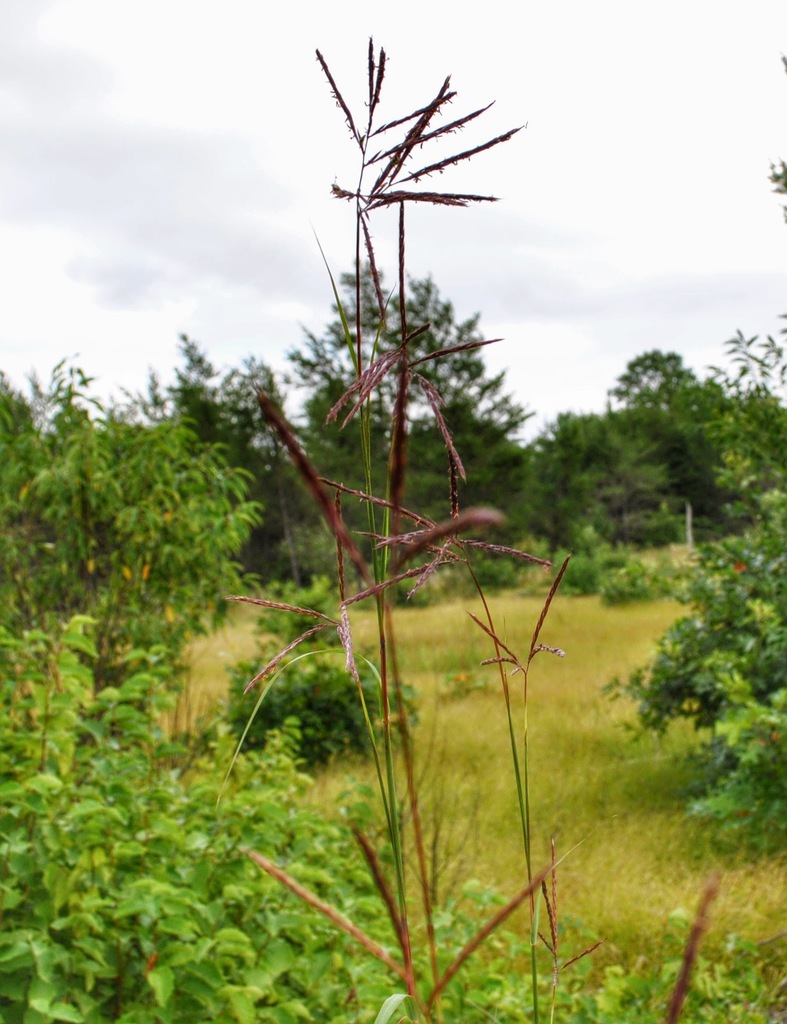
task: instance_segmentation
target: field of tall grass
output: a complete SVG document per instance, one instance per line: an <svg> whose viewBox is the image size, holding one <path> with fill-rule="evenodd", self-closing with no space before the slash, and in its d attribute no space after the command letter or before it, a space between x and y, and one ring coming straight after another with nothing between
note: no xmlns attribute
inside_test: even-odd
<svg viewBox="0 0 787 1024"><path fill-rule="evenodd" d="M688 757L699 741L692 729L672 728L664 738L636 733L633 706L603 693L606 683L639 665L682 608L671 600L604 608L596 597L557 597L544 629L543 642L566 650L565 658L539 654L531 671L528 717L532 774L531 801L535 864L548 864L550 837L556 837L558 857L571 851L558 872L560 912L568 946L585 947L590 937L608 940L593 956L595 970L614 961L630 967L663 957L670 916L677 911L692 914L708 877L717 869L723 876L708 938L708 949L719 948L731 933L756 942L782 931L787 910L787 856L757 854L730 835L685 813L686 791L692 776ZM431 849L440 868L437 899L458 895L470 879L508 894L521 887L524 870L503 702L495 669L479 663L490 655L489 642L466 614L473 602L446 601L432 606L397 609L395 616L403 681L414 690L418 714L415 745L424 780L421 796ZM181 704L181 724L209 716L227 692L226 664L253 652L256 616L250 608L237 608L221 633L193 644L191 685ZM334 815L351 780L372 783L373 769L369 762L337 762L317 775L309 800ZM505 622L505 640L516 647L527 643L543 599L504 593L490 599L497 622ZM355 612L356 643L374 645L374 613ZM451 788L441 784L441 765L450 766Z"/></svg>

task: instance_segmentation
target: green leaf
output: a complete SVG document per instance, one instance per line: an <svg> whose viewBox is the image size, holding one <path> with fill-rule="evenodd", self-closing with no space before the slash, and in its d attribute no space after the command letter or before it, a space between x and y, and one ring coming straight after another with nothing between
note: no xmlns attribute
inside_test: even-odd
<svg viewBox="0 0 787 1024"><path fill-rule="evenodd" d="M48 1014L53 1001L57 995L57 990L55 985L39 978L35 978L30 985L29 996L29 1007L34 1010L40 1013Z"/></svg>
<svg viewBox="0 0 787 1024"><path fill-rule="evenodd" d="M94 658L97 654L95 645L91 639L83 634L68 632L63 637L63 644L73 650L77 650Z"/></svg>
<svg viewBox="0 0 787 1024"><path fill-rule="evenodd" d="M176 936L185 940L189 940L195 937L196 933L194 922L188 918L182 915L172 915L165 918L160 919L157 925L157 930L162 933Z"/></svg>
<svg viewBox="0 0 787 1024"><path fill-rule="evenodd" d="M232 1010L234 1018L241 1024L255 1024L256 1017L256 1013L253 1002L245 992L237 990L229 992L229 1000Z"/></svg>
<svg viewBox="0 0 787 1024"><path fill-rule="evenodd" d="M158 1005L163 1008L167 1005L173 993L175 980L173 971L167 965L151 969L148 973L146 979L153 991Z"/></svg>
<svg viewBox="0 0 787 1024"><path fill-rule="evenodd" d="M274 940L264 949L264 963L271 976L275 977L281 974L291 967L295 960L295 955L292 946L287 942L283 940Z"/></svg>
<svg viewBox="0 0 787 1024"><path fill-rule="evenodd" d="M76 1006L60 1002L51 1006L48 1012L55 1020L60 1021L73 1022L73 1024L82 1024L85 1019L82 1013Z"/></svg>
<svg viewBox="0 0 787 1024"><path fill-rule="evenodd" d="M57 776L47 773L39 773L26 781L26 787L34 792L44 795L60 791L63 787L62 781Z"/></svg>
<svg viewBox="0 0 787 1024"><path fill-rule="evenodd" d="M398 993L388 997L383 1004L375 1020L374 1024L388 1024L397 1010L408 997L406 993Z"/></svg>

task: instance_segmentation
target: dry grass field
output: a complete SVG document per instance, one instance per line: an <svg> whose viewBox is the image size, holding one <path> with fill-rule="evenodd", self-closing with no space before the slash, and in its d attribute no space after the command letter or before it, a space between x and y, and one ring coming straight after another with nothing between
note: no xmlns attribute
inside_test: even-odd
<svg viewBox="0 0 787 1024"><path fill-rule="evenodd" d="M661 955L670 913L680 909L692 914L705 883L715 869L722 872L721 894L715 906L709 944L720 943L731 932L757 942L782 930L787 912L787 857L758 855L704 821L686 816L684 790L691 776L684 757L698 741L690 729L673 728L663 739L633 733L634 710L626 700L612 701L602 690L612 677L623 676L646 658L657 638L682 610L668 601L609 608L592 597L556 599L542 634L542 642L566 649L565 658L539 653L530 674L529 725L533 846L537 862L547 863L551 836L556 836L558 855L570 853L559 870L559 901L568 947L584 940L571 929L609 940L596 955L597 963L645 960ZM464 882L472 878L510 894L522 884L524 869L504 705L495 668L479 666L490 655L489 642L466 614L473 602L444 602L434 606L398 610L395 618L401 675L417 694L418 721L416 746L433 782L421 793L428 829L439 834L435 857L441 868L440 894L458 895ZM218 634L194 644L192 688L180 717L191 722L214 707L228 686L222 665L252 653L254 615L246 608L235 610L229 625ZM511 648L525 652L542 604L541 599L504 594L491 601L499 632ZM334 814L350 778L372 782L369 765L338 763L317 777L309 799ZM360 612L353 619L359 647L374 643L373 616Z"/></svg>

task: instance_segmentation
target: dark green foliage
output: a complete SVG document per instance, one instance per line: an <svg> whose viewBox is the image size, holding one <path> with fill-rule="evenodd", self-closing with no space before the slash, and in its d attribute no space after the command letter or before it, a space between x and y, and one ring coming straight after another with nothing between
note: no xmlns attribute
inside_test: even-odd
<svg viewBox="0 0 787 1024"><path fill-rule="evenodd" d="M675 352L665 353L658 350L651 350L631 360L613 388L609 392L609 396L625 409L642 411L649 410L672 411L680 403L685 392L698 384L698 380L692 371L684 366L682 357Z"/></svg>
<svg viewBox="0 0 787 1024"><path fill-rule="evenodd" d="M567 414L561 414L553 425L534 443L532 467L534 505L531 514L531 526L534 531L544 532L554 547L577 545L579 531L589 525L608 543L645 543L651 519L663 501L666 477L664 467L656 460L648 436L632 432L621 413L603 416Z"/></svg>
<svg viewBox="0 0 787 1024"><path fill-rule="evenodd" d="M305 495L300 479L285 456L280 443L261 415L256 392L261 388L283 405L284 397L272 372L265 364L251 357L245 360L242 366L220 373L194 341L182 335L181 346L182 365L176 369L174 384L163 390L154 374L150 377L147 395L135 397L126 412L152 421L173 420L187 424L205 445L219 445L228 463L249 473L249 497L264 509L263 519L254 523L239 554L244 569L267 581L290 578L299 586L311 573L320 571L320 559L315 557L315 538L320 536L319 521Z"/></svg>
<svg viewBox="0 0 787 1024"><path fill-rule="evenodd" d="M677 354L652 351L632 360L609 394L618 406L602 415L562 413L533 443L528 471L529 529L548 538L554 548L577 545L577 532L589 524L609 543L651 547L683 540L685 505L692 504L696 536L718 535L724 525L729 494L715 479L721 464L719 444L711 437L710 424L718 415L722 389L716 382L699 382Z"/></svg>
<svg viewBox="0 0 787 1024"><path fill-rule="evenodd" d="M787 632L784 626L787 615L787 523L787 503L782 495L772 494L766 504L763 523L742 537L734 538L701 549L696 566L690 571L684 600L692 605L692 615L681 619L665 636L646 685L642 672L641 713L648 727L661 728L673 717L688 717L700 727L710 727L735 704L737 687L744 687L756 701L787 685Z"/></svg>
<svg viewBox="0 0 787 1024"><path fill-rule="evenodd" d="M220 596L235 591L241 584L233 556L239 551L258 513L246 499L246 479L241 471L230 469L219 449L201 444L186 426L167 421L148 428L107 415L89 393L90 382L78 371L61 367L56 368L48 391L35 390L30 403L0 392L0 459L4 468L0 481L0 622L16 633L32 628L47 628L79 612L94 617L98 661L93 672L98 687L114 682L130 649L165 644L176 657L189 634L203 630L221 609Z"/></svg>
<svg viewBox="0 0 787 1024"><path fill-rule="evenodd" d="M344 652L338 649L331 655L312 653L295 660L272 682L256 714L255 710L260 694L258 688L243 697L242 689L260 668L259 663L245 662L232 668L232 693L227 714L230 725L239 737L245 733L243 748L264 748L270 734L294 723L298 756L310 771L342 755L369 752L370 740L357 686L346 670ZM365 703L372 719L378 719L379 688L371 677L362 682Z"/></svg>
<svg viewBox="0 0 787 1024"><path fill-rule="evenodd" d="M575 544L567 570L560 589L567 594L579 595L596 594L611 571L624 565L629 555L625 548L615 548L603 540L592 526L589 525L575 531ZM559 550L554 560L561 565L568 552Z"/></svg>
<svg viewBox="0 0 787 1024"><path fill-rule="evenodd" d="M634 673L626 688L638 703L642 724L661 731L675 718L686 718L711 731L702 762L703 798L694 805L697 810L715 815L732 825L750 825L749 833L755 841L778 842L787 838L787 716L784 709L787 690L787 455L787 361L782 347L773 339L747 339L741 333L727 344L733 370L715 372L715 384L724 394L711 428L723 451L724 479L728 486L735 486L741 510L753 524L741 535L703 547L688 580L684 600L692 606L692 614L679 620L663 637L651 665Z"/></svg>
<svg viewBox="0 0 787 1024"><path fill-rule="evenodd" d="M726 399L711 426L714 435L723 451L723 480L733 488L743 510L756 518L759 495L772 488L787 489L787 359L782 345L772 337L747 339L741 331L726 343L727 354L732 364L732 372L717 368L714 373L718 385L723 387ZM787 335L787 328L780 333Z"/></svg>
<svg viewBox="0 0 787 1024"><path fill-rule="evenodd" d="M701 806L735 824L768 823L765 835L774 838L787 822L787 723L784 695L787 691L787 497L773 491L761 501L762 521L745 535L702 548L696 567L691 571L685 598L692 606L692 614L678 621L663 637L651 666L634 673L626 688L638 702L641 720L647 727L663 730L672 719L683 717L712 730L705 758L705 783L712 797Z"/></svg>
<svg viewBox="0 0 787 1024"><path fill-rule="evenodd" d="M292 1024L301 1019L329 1022L357 1020L358 1007L381 1002L387 989L371 970L362 975L349 956L347 944L331 925L258 869L244 854L244 847L260 850L317 893L339 899L346 911L374 934L379 916L364 869L345 855L350 841L344 830L323 822L302 806L302 777L294 770L288 736L271 737L264 754L242 755L217 809L220 777L215 765L230 762L232 741L222 739L205 762L186 760L183 750L168 741L157 724L169 703L168 668L159 653L136 651L126 659L124 676L95 695L91 667L95 655L86 620L76 618L57 639L39 632L17 639L2 631L0 651L0 1018L8 1024L46 1024L54 1020L99 1024L111 1020L163 1024L201 1020Z"/></svg>
<svg viewBox="0 0 787 1024"><path fill-rule="evenodd" d="M787 689L781 688L761 702L743 696L716 726L717 741L710 752L708 763L712 770L713 784L709 793L691 806L696 813L712 816L729 825L747 828L750 840L756 845L767 848L787 839L787 731Z"/></svg>
<svg viewBox="0 0 787 1024"><path fill-rule="evenodd" d="M280 671L257 684L248 694L243 693L247 684L274 655L315 624L314 616L267 608L259 620L260 640L257 660L241 662L231 667L231 685L226 717L236 736L250 749L264 748L269 736L286 727L290 729L296 743L299 758L310 771L341 755L369 753L371 742L368 725L376 726L380 717L379 682L363 660L358 658L364 702L369 718L367 722L357 683L346 669L346 657L334 628L318 634L317 644L305 643L294 649L292 659L283 662ZM337 613L330 581L325 577L315 577L307 588L297 588L292 583L269 588L268 599L335 617Z"/></svg>
<svg viewBox="0 0 787 1024"><path fill-rule="evenodd" d="M528 414L505 390L505 373L489 375L479 349L463 349L420 363L414 368L442 396L441 412L466 469L467 481L458 483L461 506L495 505L507 511L514 527L523 483L524 452L516 437ZM304 436L307 449L321 473L334 480L359 489L366 488L359 457L358 421L340 429L349 406L326 426L325 416L354 380L354 366L338 314L319 337L308 332L303 348L290 354L298 384L306 389ZM444 440L425 392L414 383L409 407L408 480L405 505L439 521L450 513L449 462ZM483 340L477 315L458 322L452 303L442 297L432 278L409 281L407 315L410 332L423 325L430 325L409 344L410 359L414 361ZM397 374L393 371L375 391L370 408L370 430L374 456L373 481L381 484L385 480ZM399 343L399 317L396 297L388 304L388 328L365 338L366 350L389 351ZM362 275L361 304L366 325L380 321L369 270ZM344 309L355 341L355 276L346 273L342 278ZM345 513L352 518L355 510L346 502Z"/></svg>
<svg viewBox="0 0 787 1024"><path fill-rule="evenodd" d="M637 559L629 559L623 565L606 572L601 582L599 590L603 603L610 605L621 604L637 601L647 601L670 596L676 593L678 588L678 575L673 567L663 560L655 565L649 565Z"/></svg>

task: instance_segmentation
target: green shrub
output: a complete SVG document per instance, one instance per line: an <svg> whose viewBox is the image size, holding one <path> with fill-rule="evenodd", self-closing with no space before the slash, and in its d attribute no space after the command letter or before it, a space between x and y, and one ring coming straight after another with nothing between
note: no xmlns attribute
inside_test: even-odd
<svg viewBox="0 0 787 1024"><path fill-rule="evenodd" d="M243 854L246 847L264 852L317 892L335 899L373 934L380 918L365 871L343 855L351 841L344 829L324 823L301 803L304 780L295 770L288 736L270 737L264 753L241 756L231 785L216 809L220 786L214 763L229 763L234 742L226 736L204 762L188 763L181 748L169 742L157 725L168 702L166 661L159 652L133 652L126 660L126 677L95 695L90 663L95 655L85 619L77 619L56 639L39 632L18 639L3 631L0 639L0 1018L7 1024L48 1024L53 1021L165 1024L206 1020L292 1024L301 1019L342 1023L357 1019L358 1006L380 1003L386 990L371 970L362 974L347 954L347 941L326 921L267 876Z"/></svg>
<svg viewBox="0 0 787 1024"><path fill-rule="evenodd" d="M679 620L661 639L652 664L635 672L624 688L638 701L640 719L646 727L662 731L674 718L686 718L713 731L704 756L704 782L710 798L699 805L734 825L768 822L771 836L787 831L787 816L783 812L787 790L784 718L784 692L787 687L787 495L774 491L760 499L760 522L744 535L704 547L690 576L684 599L693 606L692 614Z"/></svg>
<svg viewBox="0 0 787 1024"><path fill-rule="evenodd" d="M258 663L243 662L231 667L231 695L227 708L227 720L237 736L244 736L244 748L263 749L270 733L278 731L287 723L297 722L297 753L309 770L325 764L337 756L350 753L366 753L370 747L370 739L356 683L346 671L343 650L330 654L312 652L290 664L270 685L259 708L255 711L260 695L259 687L244 695L244 687L260 668ZM376 722L379 708L378 687L370 676L362 681L364 697L370 716Z"/></svg>
<svg viewBox="0 0 787 1024"><path fill-rule="evenodd" d="M611 571L624 565L628 556L627 548L613 547L602 539L594 527L590 525L582 528L578 533L570 562L561 588L564 593L576 595L596 594L600 590L604 580ZM560 552L553 557L556 564L561 564L568 552Z"/></svg>
<svg viewBox="0 0 787 1024"><path fill-rule="evenodd" d="M320 647L307 641L294 649L292 659L284 662L275 677L268 677L245 694L245 688L274 655L315 625L314 615L266 606L258 624L259 643L257 659L240 661L229 668L231 680L226 719L235 736L249 749L263 749L269 734L288 726L297 745L298 757L309 771L345 754L366 754L372 745L356 680L346 669L346 656L335 629L327 629L319 634ZM324 577L315 577L306 588L287 583L268 587L266 601L283 604L292 609L306 609L331 617L338 615L330 581ZM364 671L365 661L358 659L363 697L371 725L376 725L381 717L379 685L371 670ZM411 690L405 693L409 715L415 713Z"/></svg>
<svg viewBox="0 0 787 1024"><path fill-rule="evenodd" d="M247 480L242 471L231 469L218 448L200 443L192 431L172 421L146 426L121 420L104 411L90 394L90 382L78 369L55 368L48 392L36 394L31 405L0 390L0 623L16 634L35 628L47 630L72 615L86 613L95 619L94 640L99 654L92 670L97 690L124 675L123 657L130 648L165 644L173 652L181 652L190 634L204 632L221 609L221 595L238 592L240 582L235 558L257 518L257 507L246 501Z"/></svg>
<svg viewBox="0 0 787 1024"><path fill-rule="evenodd" d="M676 573L664 561L653 567L640 560L633 559L626 562L623 566L610 570L603 578L599 589L603 603L610 605L621 604L638 601L648 601L671 595L676 590Z"/></svg>
<svg viewBox="0 0 787 1024"><path fill-rule="evenodd" d="M266 587L266 599L296 608L308 609L333 618L338 615L338 605L331 580L324 576L314 576L307 586L298 586L292 582L272 583ZM314 625L316 621L312 615L266 607L262 613L258 623L258 632L264 644L265 639L272 636L281 644L289 643ZM321 645L339 646L338 636L332 631L325 631L320 638Z"/></svg>
<svg viewBox="0 0 787 1024"><path fill-rule="evenodd" d="M721 774L717 765L714 777L721 775L711 793L691 805L694 812L715 817L728 824L745 826L751 818L757 825L752 831L752 839L765 845L787 832L787 706L787 689L777 690L763 704L755 701L740 687L741 695L735 705L717 725L715 741L712 749L726 770Z"/></svg>

